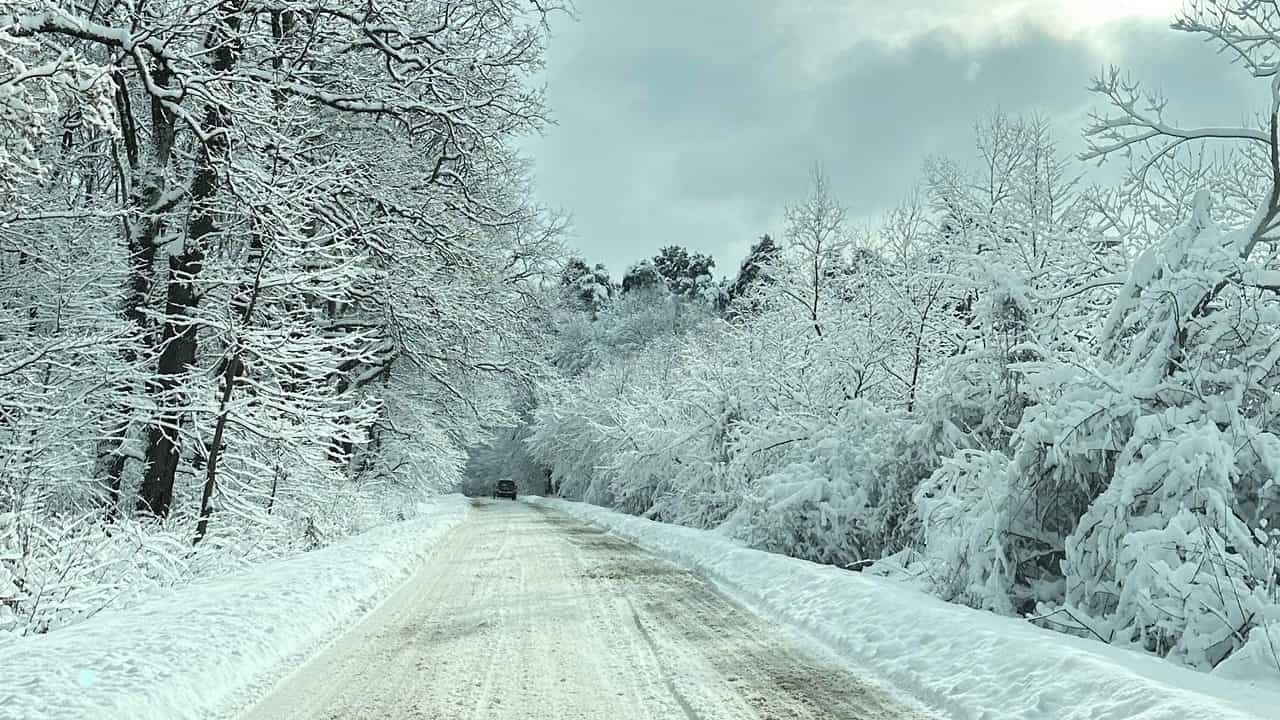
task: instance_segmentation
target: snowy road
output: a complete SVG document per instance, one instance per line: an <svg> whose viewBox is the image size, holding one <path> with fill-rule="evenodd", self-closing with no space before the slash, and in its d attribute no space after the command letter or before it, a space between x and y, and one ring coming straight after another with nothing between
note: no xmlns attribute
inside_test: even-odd
<svg viewBox="0 0 1280 720"><path fill-rule="evenodd" d="M887 720L931 717L786 632L766 624L720 595L700 579L658 560L630 544L556 512L515 503L484 501L439 547L421 571L366 620L285 681L246 715L246 720L393 718L439 719L606 720L846 719Z"/></svg>

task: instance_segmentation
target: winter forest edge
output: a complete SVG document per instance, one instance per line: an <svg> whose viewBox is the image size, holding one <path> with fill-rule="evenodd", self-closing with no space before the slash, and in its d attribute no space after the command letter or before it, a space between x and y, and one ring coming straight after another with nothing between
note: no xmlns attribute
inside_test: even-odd
<svg viewBox="0 0 1280 720"><path fill-rule="evenodd" d="M554 3L494 0L377 3L377 13L306 3L118 3L83 12L63 3L0 1L0 637L47 633L183 583L297 552L412 514L423 497L459 488L487 494L497 479L665 522L716 530L758 548L895 579L948 600L1228 675L1280 677L1280 409L1280 10L1247 0L1195 2L1172 26L1218 45L1238 69L1259 79L1256 126L1181 128L1164 101L1117 69L1092 81L1101 109L1084 129L1089 149L1080 159L1063 154L1048 119L994 114L977 125L973 152L931 159L898 208L870 229L853 224L819 165L786 212L785 232L758 240L733 276L715 281L712 258L672 245L614 280L607 269L565 253L566 218L532 203L527 163L511 146L550 119L537 80L549 20L567 13ZM1125 171L1113 185L1086 183L1086 164L1104 161Z"/></svg>

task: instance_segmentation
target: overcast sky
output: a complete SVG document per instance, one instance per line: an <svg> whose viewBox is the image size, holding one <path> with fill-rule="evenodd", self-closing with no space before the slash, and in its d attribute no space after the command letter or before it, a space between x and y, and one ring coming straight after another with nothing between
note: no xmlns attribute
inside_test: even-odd
<svg viewBox="0 0 1280 720"><path fill-rule="evenodd" d="M1256 112L1268 92L1197 39L1167 28L1180 0L575 0L578 18L554 23L545 80L556 126L525 144L535 162L537 191L543 203L571 212L575 231L569 242L591 262L605 262L614 275L666 244L677 244L714 255L718 275L733 274L748 246L762 233L780 234L782 206L804 195L810 166L820 160L832 180L832 187L854 216L870 220L897 203L917 181L926 155L972 156L973 125L995 110L1045 113L1061 126L1063 146L1077 151L1085 114L1098 103L1084 90L1091 76L1110 63L1120 65L1172 97L1171 117L1187 123L1236 123Z"/></svg>

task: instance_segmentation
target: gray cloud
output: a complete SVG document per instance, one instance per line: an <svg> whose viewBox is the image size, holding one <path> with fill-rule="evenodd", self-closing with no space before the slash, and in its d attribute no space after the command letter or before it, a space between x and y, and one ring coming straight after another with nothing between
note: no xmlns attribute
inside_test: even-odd
<svg viewBox="0 0 1280 720"><path fill-rule="evenodd" d="M836 190L855 216L871 217L896 203L919 178L922 161L930 154L970 154L973 125L994 111L1046 113L1063 127L1064 148L1076 149L1084 112L1093 103L1085 89L1089 78L1108 62L1131 67L1136 77L1152 78L1173 99L1175 116L1191 122L1235 122L1262 92L1203 45L1151 21L1129 20L1070 37L1033 23L979 43L946 25L928 26L904 42L883 43L867 32L818 54L795 25L780 25L778 5L764 0L685 2L674 0L579 0L580 21L557 24L549 53L548 94L558 125L525 146L534 158L541 200L574 213L576 233L573 242L591 262L606 262L615 274L665 244L680 244L715 256L720 273L731 274L746 247L762 232L779 233L782 205L804 194L808 167L821 160Z"/></svg>

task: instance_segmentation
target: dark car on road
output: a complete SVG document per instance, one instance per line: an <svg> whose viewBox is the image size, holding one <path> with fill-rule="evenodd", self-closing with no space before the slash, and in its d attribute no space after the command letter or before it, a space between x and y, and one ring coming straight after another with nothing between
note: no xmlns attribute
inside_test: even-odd
<svg viewBox="0 0 1280 720"><path fill-rule="evenodd" d="M501 497L508 497L514 501L517 496L517 488L516 484L513 480L506 479L498 481L493 496L495 499Z"/></svg>

